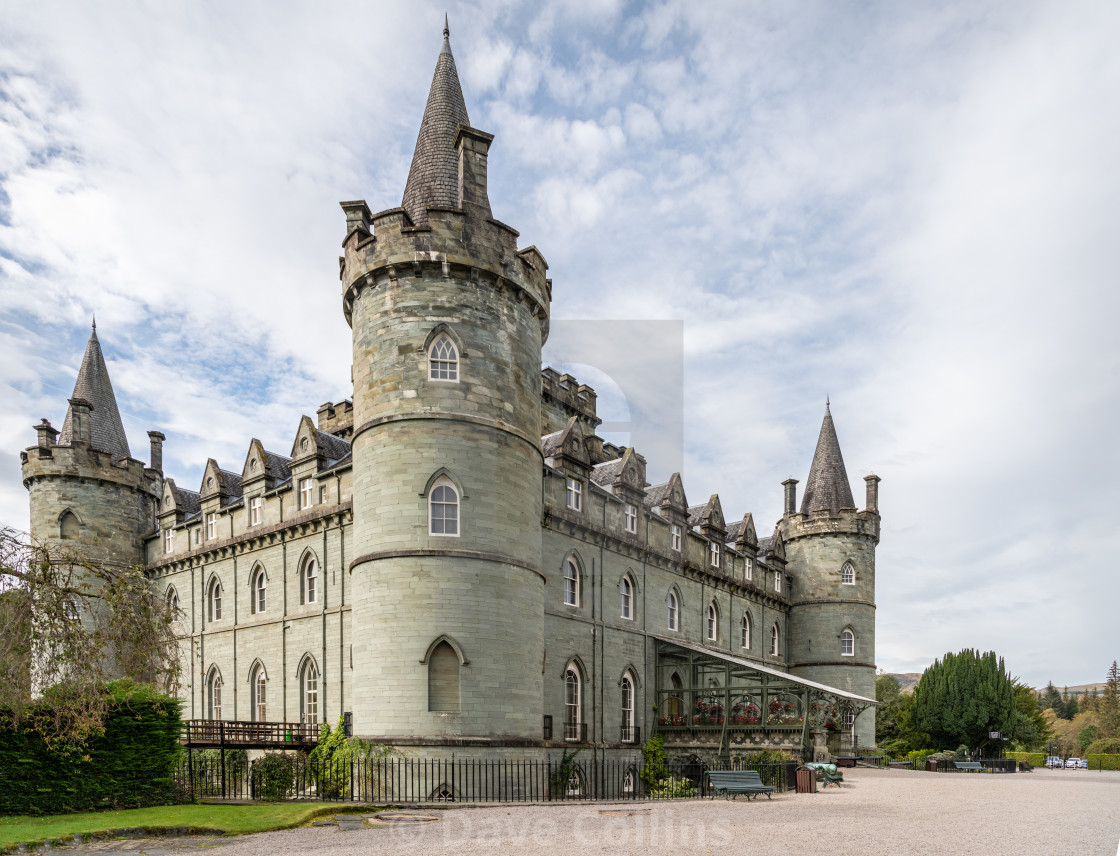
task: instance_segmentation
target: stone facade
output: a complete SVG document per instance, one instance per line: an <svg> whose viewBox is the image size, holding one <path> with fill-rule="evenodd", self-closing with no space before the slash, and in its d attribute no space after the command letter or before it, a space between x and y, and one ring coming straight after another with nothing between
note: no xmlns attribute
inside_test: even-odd
<svg viewBox="0 0 1120 856"><path fill-rule="evenodd" d="M143 566L178 613L188 677L183 690L190 718L332 721L349 712L355 734L440 754L482 752L517 758L581 740L626 753L663 723L675 673L659 666L659 647L671 643L869 698L874 696L875 549L879 536L877 477L867 477L867 509L855 510L830 414L826 415L801 512L792 480L786 484L786 511L769 538L758 538L752 514L727 522L717 495L690 507L680 477L650 486L643 456L598 438L595 390L541 365L553 294L545 259L535 247L517 249L517 232L492 217L486 186L489 134L470 128L446 32L403 205L374 215L364 201L343 202L347 228L339 267L344 311L353 335L353 399L319 406L316 421L303 416L288 454L269 452L255 438L236 472L208 460L198 492L180 487L162 472L161 434L151 433L151 467L129 457L95 332L60 440L45 420L22 460L36 538L72 538L98 562ZM790 727L737 742L797 747L804 734ZM861 745L874 743L874 710L866 710L852 726ZM707 735L674 734L678 745L704 749ZM100 397L96 409L81 396L87 388Z"/></svg>

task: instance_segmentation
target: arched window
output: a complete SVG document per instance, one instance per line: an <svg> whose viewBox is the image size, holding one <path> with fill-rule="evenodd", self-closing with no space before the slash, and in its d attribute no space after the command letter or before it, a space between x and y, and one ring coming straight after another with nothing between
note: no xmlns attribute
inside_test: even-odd
<svg viewBox="0 0 1120 856"><path fill-rule="evenodd" d="M620 585L620 614L621 618L631 620L634 618L633 605L633 583L628 575L622 578Z"/></svg>
<svg viewBox="0 0 1120 856"><path fill-rule="evenodd" d="M718 608L714 600L707 606L706 619L707 639L710 641L718 641Z"/></svg>
<svg viewBox="0 0 1120 856"><path fill-rule="evenodd" d="M671 590L668 595L667 600L667 626L669 630L675 631L679 630L679 600L676 592Z"/></svg>
<svg viewBox="0 0 1120 856"><path fill-rule="evenodd" d="M770 652L772 656L780 656L780 631L778 623L776 621L771 628L771 639Z"/></svg>
<svg viewBox="0 0 1120 856"><path fill-rule="evenodd" d="M173 620L178 618L180 610L180 603L178 594L174 586L169 586L166 593L166 605L169 614Z"/></svg>
<svg viewBox="0 0 1120 856"><path fill-rule="evenodd" d="M313 557L308 557L305 562L301 576L301 604L313 604L317 602L318 596L318 567L317 560Z"/></svg>
<svg viewBox="0 0 1120 856"><path fill-rule="evenodd" d="M258 568L254 574L252 580L252 613L261 613L265 612L267 603L267 578L263 568Z"/></svg>
<svg viewBox="0 0 1120 856"><path fill-rule="evenodd" d="M75 514L67 509L62 515L59 520L60 538L64 540L75 540L79 538L80 530L80 524Z"/></svg>
<svg viewBox="0 0 1120 856"><path fill-rule="evenodd" d="M431 535L446 536L459 536L459 495L452 482L446 478L440 478L429 493L429 531Z"/></svg>
<svg viewBox="0 0 1120 856"><path fill-rule="evenodd" d="M750 650L752 641L752 623L749 614L745 613L741 620L741 648Z"/></svg>
<svg viewBox="0 0 1120 856"><path fill-rule="evenodd" d="M267 676L263 665L259 663L253 669L250 676L251 708L252 720L258 722L267 722Z"/></svg>
<svg viewBox="0 0 1120 856"><path fill-rule="evenodd" d="M620 683L621 695L621 742L634 742L637 736L635 730L635 694L634 690L635 684L633 676L628 670L623 676Z"/></svg>
<svg viewBox="0 0 1120 856"><path fill-rule="evenodd" d="M582 741L582 681L578 665L573 661L568 664L565 674L564 740Z"/></svg>
<svg viewBox="0 0 1120 856"><path fill-rule="evenodd" d="M454 382L458 381L458 352L450 337L445 334L442 334L435 339L429 350L429 380Z"/></svg>
<svg viewBox="0 0 1120 856"><path fill-rule="evenodd" d="M215 576L211 581L209 586L207 599L208 605L208 617L210 622L220 621L222 617L222 588L220 580Z"/></svg>
<svg viewBox="0 0 1120 856"><path fill-rule="evenodd" d="M853 631L849 628L845 628L840 635L840 652L842 656L854 656L854 641L855 639Z"/></svg>
<svg viewBox="0 0 1120 856"><path fill-rule="evenodd" d="M428 687L429 701L428 710L433 711L460 711L460 663L458 655L446 640L440 642L428 657Z"/></svg>
<svg viewBox="0 0 1120 856"><path fill-rule="evenodd" d="M579 606L579 599L580 569L574 557L568 557L565 562L564 569L564 604L571 606Z"/></svg>
<svg viewBox="0 0 1120 856"><path fill-rule="evenodd" d="M76 621L80 619L82 606L80 598L75 594L67 594L63 600L62 605L62 609L64 618L71 621Z"/></svg>
<svg viewBox="0 0 1120 856"><path fill-rule="evenodd" d="M222 719L222 697L223 681L219 670L214 666L211 670L207 682L207 711L209 719L218 720Z"/></svg>
<svg viewBox="0 0 1120 856"><path fill-rule="evenodd" d="M301 722L306 723L317 723L319 719L318 709L319 695L319 671L313 658L308 657L304 663L300 675L300 700Z"/></svg>
<svg viewBox="0 0 1120 856"><path fill-rule="evenodd" d="M667 699L666 711L669 722L663 724L676 725L685 724L683 721L684 712L683 689L683 684L678 674L675 672L670 675L670 687L672 692Z"/></svg>
<svg viewBox="0 0 1120 856"><path fill-rule="evenodd" d="M841 572L841 583L847 585L855 585L855 574L853 566L850 562L846 562L842 567Z"/></svg>

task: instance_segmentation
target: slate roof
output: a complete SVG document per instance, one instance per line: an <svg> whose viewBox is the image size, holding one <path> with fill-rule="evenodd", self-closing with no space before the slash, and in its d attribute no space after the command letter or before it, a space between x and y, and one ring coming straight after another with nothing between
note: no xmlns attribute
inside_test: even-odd
<svg viewBox="0 0 1120 856"><path fill-rule="evenodd" d="M772 540L772 535L771 537L758 538L758 547L760 556L763 554L768 554L770 551L770 547Z"/></svg>
<svg viewBox="0 0 1120 856"><path fill-rule="evenodd" d="M351 453L351 446L349 442L335 435L324 432L316 429L316 439L325 457L333 462L337 462Z"/></svg>
<svg viewBox="0 0 1120 856"><path fill-rule="evenodd" d="M192 515L200 512L200 494L194 491L180 488L176 488L177 499L176 500L178 509L187 515Z"/></svg>
<svg viewBox="0 0 1120 856"><path fill-rule="evenodd" d="M542 446L542 453L545 458L553 457L562 449L562 440L563 430L542 436L541 440Z"/></svg>
<svg viewBox="0 0 1120 856"><path fill-rule="evenodd" d="M743 521L739 520L729 525L725 540L729 544L736 541L743 526Z"/></svg>
<svg viewBox="0 0 1120 856"><path fill-rule="evenodd" d="M285 456L264 450L265 466L267 476L277 481L284 481L290 478L291 474L290 465L291 459Z"/></svg>
<svg viewBox="0 0 1120 856"><path fill-rule="evenodd" d="M461 87L449 42L449 31L445 19L443 46L439 55L418 137L402 203L415 226L428 226L427 206L459 208L458 155L454 144L459 127L470 125Z"/></svg>
<svg viewBox="0 0 1120 856"><path fill-rule="evenodd" d="M702 515L708 504L706 502L705 504L692 506L688 507L688 523L689 527L698 526Z"/></svg>
<svg viewBox="0 0 1120 856"><path fill-rule="evenodd" d="M621 458L617 458L600 464L592 468L590 478L596 483L604 486L608 486L613 484L622 467L623 462Z"/></svg>
<svg viewBox="0 0 1120 856"><path fill-rule="evenodd" d="M91 425L91 447L112 454L114 461L131 457L125 433L94 324L84 355L71 398L79 398L88 401L93 407L90 417ZM57 445L70 446L73 438L72 408L68 407L64 423L57 441Z"/></svg>
<svg viewBox="0 0 1120 856"><path fill-rule="evenodd" d="M826 412L808 477L801 507L801 513L805 514L818 509L828 509L834 514L841 508L856 508L846 472L829 407L826 402Z"/></svg>
<svg viewBox="0 0 1120 856"><path fill-rule="evenodd" d="M236 473L222 469L219 470L229 494L232 497L239 497L243 495L242 482L242 477L240 473Z"/></svg>
<svg viewBox="0 0 1120 856"><path fill-rule="evenodd" d="M665 503L670 495L670 484L667 482L662 484L651 486L646 491L644 502L646 507L653 508L659 507Z"/></svg>

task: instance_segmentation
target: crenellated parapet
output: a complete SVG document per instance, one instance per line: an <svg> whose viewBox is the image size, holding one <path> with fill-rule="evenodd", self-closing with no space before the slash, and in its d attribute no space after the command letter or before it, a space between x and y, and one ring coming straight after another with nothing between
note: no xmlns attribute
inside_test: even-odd
<svg viewBox="0 0 1120 856"><path fill-rule="evenodd" d="M857 535L870 537L877 544L879 539L880 527L880 517L877 512L865 510L841 509L835 513L827 509L818 509L809 513L793 513L785 515L777 525L787 542L799 538L822 535L845 534Z"/></svg>

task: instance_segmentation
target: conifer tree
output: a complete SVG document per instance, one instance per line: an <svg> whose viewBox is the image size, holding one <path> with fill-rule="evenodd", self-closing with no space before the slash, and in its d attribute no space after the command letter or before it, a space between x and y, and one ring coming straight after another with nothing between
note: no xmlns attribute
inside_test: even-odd
<svg viewBox="0 0 1120 856"><path fill-rule="evenodd" d="M1098 705L1098 710L1101 723L1102 737L1120 737L1120 669L1115 659L1107 673L1105 689L1101 695Z"/></svg>
<svg viewBox="0 0 1120 856"><path fill-rule="evenodd" d="M928 733L945 748L963 744L975 750L988 741L989 731L1012 732L1016 722L1013 680L1007 673L1002 659L993 652L980 653L969 648L957 654L948 653L925 671L915 691L913 722L918 729Z"/></svg>

